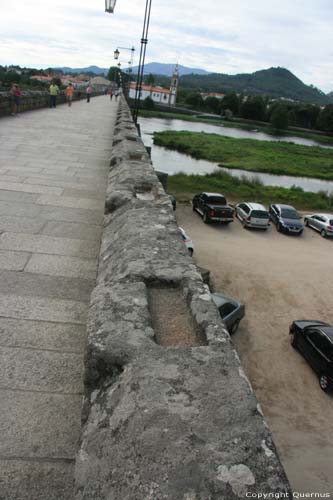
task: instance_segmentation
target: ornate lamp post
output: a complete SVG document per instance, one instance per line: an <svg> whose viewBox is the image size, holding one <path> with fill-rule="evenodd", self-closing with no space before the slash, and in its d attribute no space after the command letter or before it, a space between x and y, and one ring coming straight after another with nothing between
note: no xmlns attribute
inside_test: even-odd
<svg viewBox="0 0 333 500"><path fill-rule="evenodd" d="M116 4L116 0L105 0L105 12L112 13L114 12L114 9Z"/></svg>
<svg viewBox="0 0 333 500"><path fill-rule="evenodd" d="M124 94L127 100L129 99L129 83L131 79L131 77L133 62L135 48L132 46L131 48L127 47L117 47L115 51L114 52L114 60L118 60L120 53L119 49L131 51L131 60L127 62L129 66L128 69L128 74L124 80L124 84L123 88ZM120 62L118 65L119 66Z"/></svg>
<svg viewBox="0 0 333 500"><path fill-rule="evenodd" d="M133 64L134 53L135 49L133 45L131 48L125 47L117 47L117 48L114 52L114 59L117 60L118 60L120 53L119 49L122 49L131 51L131 60L128 62L129 66L129 73L131 73L131 69Z"/></svg>
<svg viewBox="0 0 333 500"><path fill-rule="evenodd" d="M137 121L138 117L143 78L145 57L146 52L146 48L148 41L148 34L150 18L151 6L152 0L146 0L145 12L144 19L143 29L141 41L141 45L139 62L137 78L135 98L133 114L133 119L140 133L139 127Z"/></svg>

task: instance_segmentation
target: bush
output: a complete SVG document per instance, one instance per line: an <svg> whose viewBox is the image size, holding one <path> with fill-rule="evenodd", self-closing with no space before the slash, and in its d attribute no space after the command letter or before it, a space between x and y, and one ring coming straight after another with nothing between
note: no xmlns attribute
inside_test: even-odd
<svg viewBox="0 0 333 500"><path fill-rule="evenodd" d="M151 97L148 96L144 99L143 104L144 109L150 110L154 110L155 108L155 104Z"/></svg>

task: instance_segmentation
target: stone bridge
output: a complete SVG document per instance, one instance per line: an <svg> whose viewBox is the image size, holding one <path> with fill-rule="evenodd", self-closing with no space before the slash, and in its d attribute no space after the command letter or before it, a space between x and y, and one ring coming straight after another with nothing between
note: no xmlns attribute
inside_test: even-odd
<svg viewBox="0 0 333 500"><path fill-rule="evenodd" d="M289 494L290 489L265 420L201 275L177 236L177 227L169 200L157 178L142 142L138 136L125 100L113 103L105 95L80 103L24 113L19 117L5 117L0 120L0 354L0 500L233 500L260 492Z"/></svg>

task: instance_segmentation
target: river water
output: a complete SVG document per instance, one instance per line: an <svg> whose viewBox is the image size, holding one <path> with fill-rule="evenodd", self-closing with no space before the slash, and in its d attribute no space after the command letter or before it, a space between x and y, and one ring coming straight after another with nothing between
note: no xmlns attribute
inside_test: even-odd
<svg viewBox="0 0 333 500"><path fill-rule="evenodd" d="M155 169L166 172L170 174L181 172L188 174L203 174L210 173L220 168L217 163L210 162L205 160L197 160L187 155L158 146L153 144L153 133L166 130L184 130L197 132L214 133L235 138L247 138L270 141L281 141L281 138L269 135L262 132L248 131L203 123L197 123L175 119L140 118L139 120L142 138L145 145L152 148L152 159ZM311 192L326 191L333 194L333 181L327 181L311 178L277 175L234 169L222 168L227 172L236 177L259 178L264 185L271 185L285 187L297 186ZM291 142L307 146L316 146L333 149L333 147L328 146L324 146L314 141L308 139L297 137L290 136L282 138L284 142Z"/></svg>

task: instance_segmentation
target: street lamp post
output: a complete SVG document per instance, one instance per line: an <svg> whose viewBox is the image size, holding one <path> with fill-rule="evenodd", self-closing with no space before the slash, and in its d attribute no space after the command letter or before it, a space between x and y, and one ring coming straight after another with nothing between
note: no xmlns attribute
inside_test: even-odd
<svg viewBox="0 0 333 500"><path fill-rule="evenodd" d="M117 47L115 51L114 52L114 59L118 61L120 53L119 49L131 51L131 59L128 63L129 66L128 71L128 75L124 83L124 94L127 100L129 99L129 85L131 78L134 54L135 49L133 45L131 48L127 47ZM119 66L120 62L118 65Z"/></svg>
<svg viewBox="0 0 333 500"><path fill-rule="evenodd" d="M117 47L115 51L114 52L114 59L117 60L118 60L120 53L119 49L121 49L131 51L131 60L128 62L129 66L129 73L133 72L132 71L132 69L134 54L135 49L133 45L131 48L127 47Z"/></svg>
<svg viewBox="0 0 333 500"><path fill-rule="evenodd" d="M150 18L151 6L152 0L146 0L144 20L141 42L141 45L139 62L137 78L135 98L134 104L133 119L135 124L139 130L137 122L139 110L141 94L144 69L145 56L146 52L146 48L148 41L148 34Z"/></svg>

